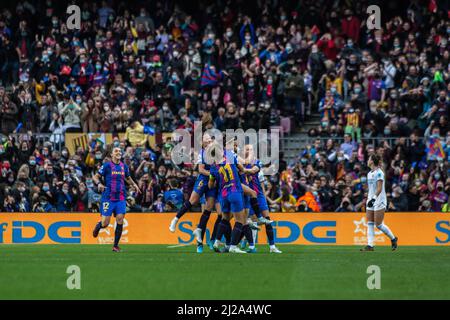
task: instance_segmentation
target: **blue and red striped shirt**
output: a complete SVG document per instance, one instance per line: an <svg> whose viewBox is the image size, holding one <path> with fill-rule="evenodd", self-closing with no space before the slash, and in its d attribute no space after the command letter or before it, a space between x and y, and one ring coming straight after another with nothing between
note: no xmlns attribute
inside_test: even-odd
<svg viewBox="0 0 450 320"><path fill-rule="evenodd" d="M122 201L126 200L126 188L125 179L129 177L130 175L128 166L122 162L116 164L111 161L110 162L104 163L100 169L99 174L103 176L106 184L105 189L102 195L102 199L108 201Z"/></svg>
<svg viewBox="0 0 450 320"><path fill-rule="evenodd" d="M258 176L258 172L254 174L248 176L249 184L248 184L250 188L256 192L258 194L263 194L263 189L262 191L261 183ZM259 160L255 160L257 161L253 164L248 164L244 166L248 169L254 168L252 167L257 166L261 171L261 163Z"/></svg>
<svg viewBox="0 0 450 320"><path fill-rule="evenodd" d="M217 181L219 189L221 193L222 198L226 198L229 194L234 193L243 193L240 177L239 179L239 172L237 166L237 157L233 154L231 152L227 152L222 163L218 165L212 165L210 169L210 175Z"/></svg>

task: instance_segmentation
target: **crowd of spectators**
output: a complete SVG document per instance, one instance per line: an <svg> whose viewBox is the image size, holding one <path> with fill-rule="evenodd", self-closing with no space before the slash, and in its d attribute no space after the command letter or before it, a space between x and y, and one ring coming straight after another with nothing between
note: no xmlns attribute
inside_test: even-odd
<svg viewBox="0 0 450 320"><path fill-rule="evenodd" d="M66 26L65 1L46 0L42 1L18 1L12 6L3 8L0 14L0 60L2 85L0 89L1 175L0 210L5 211L97 211L99 197L91 178L104 160L108 146L92 141L86 150L80 148L72 155L62 142L65 132L114 133L114 146L120 146L133 177L144 191L141 195L129 194L129 210L174 211L191 192L195 176L194 166L175 166L170 160L171 141L150 148L145 135L172 131L179 128L193 129L194 121L201 121L204 128L267 128L280 125L280 117L289 117L295 126L301 127L312 113L320 113L321 125L308 131L313 142L291 164L281 159L279 174L268 177L266 188L271 209L285 211L364 211L366 163L370 153L377 152L384 160L390 211L448 211L450 139L449 127L450 81L449 46L450 25L447 8L437 1L380 2L383 14L381 29L367 29L367 1L280 0L238 1L137 1L75 1L81 7L81 30L71 30ZM369 143L364 139L397 137L396 141ZM46 143L36 140L35 133L53 134ZM442 146L439 156L429 156L430 147ZM122 140L116 134L120 132L126 133Z"/></svg>

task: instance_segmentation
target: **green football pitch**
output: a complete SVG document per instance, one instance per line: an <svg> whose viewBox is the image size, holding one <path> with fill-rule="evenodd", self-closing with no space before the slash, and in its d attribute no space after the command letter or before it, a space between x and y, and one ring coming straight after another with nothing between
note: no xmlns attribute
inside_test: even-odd
<svg viewBox="0 0 450 320"><path fill-rule="evenodd" d="M359 247L345 246L309 246L279 245L284 254L269 254L267 245L258 245L258 253L241 255L212 253L206 246L204 254L196 254L194 246L169 248L165 245L125 245L121 253L112 253L110 245L0 245L0 299L450 299L450 247L400 247L398 251L392 252L389 247L378 247L375 252L358 252ZM372 265L379 266L381 288L369 290L367 286L368 275L367 268ZM71 275L65 272L72 264L80 267L80 290L67 288L67 280Z"/></svg>

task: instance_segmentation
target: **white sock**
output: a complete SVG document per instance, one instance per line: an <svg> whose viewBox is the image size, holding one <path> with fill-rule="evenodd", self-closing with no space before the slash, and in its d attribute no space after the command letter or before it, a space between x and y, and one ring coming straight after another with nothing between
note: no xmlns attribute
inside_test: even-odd
<svg viewBox="0 0 450 320"><path fill-rule="evenodd" d="M236 247L236 245L230 245L229 249L230 247L230 251L231 249L235 249Z"/></svg>
<svg viewBox="0 0 450 320"><path fill-rule="evenodd" d="M220 242L217 238L214 243L214 246L219 246L220 244Z"/></svg>
<svg viewBox="0 0 450 320"><path fill-rule="evenodd" d="M270 249L273 249L277 247L274 245L270 245Z"/></svg>
<svg viewBox="0 0 450 320"><path fill-rule="evenodd" d="M179 219L179 218L175 216L173 220L173 221L177 222Z"/></svg>
<svg viewBox="0 0 450 320"><path fill-rule="evenodd" d="M369 246L373 247L374 241L374 222L368 222L367 227L367 236L368 246Z"/></svg>
<svg viewBox="0 0 450 320"><path fill-rule="evenodd" d="M394 234L392 232L389 228L389 227L382 223L383 224L381 224L376 227L380 230L387 236L392 240L395 238Z"/></svg>
<svg viewBox="0 0 450 320"><path fill-rule="evenodd" d="M256 244L257 238L257 236L258 230L252 229L252 235L254 243Z"/></svg>
<svg viewBox="0 0 450 320"><path fill-rule="evenodd" d="M255 247L255 245L251 245L250 247L249 245L249 249L254 249Z"/></svg>

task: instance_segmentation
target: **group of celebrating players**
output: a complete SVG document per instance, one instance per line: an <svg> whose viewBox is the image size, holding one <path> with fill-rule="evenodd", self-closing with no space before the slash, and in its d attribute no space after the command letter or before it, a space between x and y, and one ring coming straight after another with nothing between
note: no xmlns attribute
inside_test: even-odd
<svg viewBox="0 0 450 320"><path fill-rule="evenodd" d="M228 140L224 148L216 139L205 133L202 139L202 148L198 156L198 175L190 199L184 203L170 223L169 230L175 232L178 221L186 213L197 203L202 202L202 214L194 234L196 238L198 254L203 252L203 242L208 221L214 208L218 214L210 240L210 248L216 252L223 253L256 253L255 243L260 225L264 225L269 245L269 253L282 253L275 245L273 223L269 216L269 208L266 200L261 162L256 157L252 144L245 144L241 158L238 154L240 150L238 144L234 139ZM117 252L121 251L118 245L122 234L124 216L126 212L126 189L125 182L132 186L136 192L140 193L139 187L132 179L127 165L121 161L122 151L118 146L112 149L110 161L104 162L98 173L92 179L102 193L100 209L101 219L96 225L93 231L93 236L97 237L101 229L108 227L112 214L116 215L116 224L113 251ZM376 155L371 155L368 164L371 170L368 174L368 196L366 212L367 222L367 245L360 251L374 251L374 225L390 238L393 251L398 248L398 239L383 222L387 202L384 184L384 172L381 167L381 159ZM233 217L235 221L233 228L230 222ZM106 185L100 182L102 177ZM249 249L244 250L247 244ZM221 242L224 237L225 243Z"/></svg>
<svg viewBox="0 0 450 320"><path fill-rule="evenodd" d="M227 141L225 148L221 145L208 134L203 134L202 148L198 157L198 177L195 183L194 188L189 200L185 202L170 223L169 230L174 233L179 219L204 197L205 199L202 212L198 226L193 232L196 237L198 254L203 252L203 241L206 229L207 223L214 208L218 214L210 240L210 248L217 252L244 253L256 253L255 243L259 225L265 225L269 246L269 253L282 253L274 244L273 222L269 216L269 209L266 199L263 181L264 177L260 161L256 159L252 143L244 146L244 158L238 157L238 143L233 140ZM244 237L249 246L247 251L240 249L238 245ZM232 229L230 221L233 216L235 221ZM221 241L224 236L225 244Z"/></svg>

